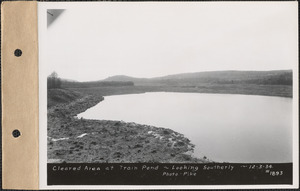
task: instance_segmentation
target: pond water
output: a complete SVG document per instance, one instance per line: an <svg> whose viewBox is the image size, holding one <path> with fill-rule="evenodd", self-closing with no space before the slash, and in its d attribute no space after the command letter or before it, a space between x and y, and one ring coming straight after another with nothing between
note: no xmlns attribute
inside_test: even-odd
<svg viewBox="0 0 300 191"><path fill-rule="evenodd" d="M219 94L177 93L155 92L156 93L132 94L126 95L106 96L104 100L95 106L78 115L79 118L107 120L122 120L126 122L133 122L161 127L169 128L185 135L195 146L194 156L201 157L205 156L216 162L226 162L249 163L292 162L292 98L245 95Z"/></svg>

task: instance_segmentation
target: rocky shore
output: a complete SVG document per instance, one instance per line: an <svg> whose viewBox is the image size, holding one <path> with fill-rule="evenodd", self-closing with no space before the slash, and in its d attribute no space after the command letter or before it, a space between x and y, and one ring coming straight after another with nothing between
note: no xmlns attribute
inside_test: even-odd
<svg viewBox="0 0 300 191"><path fill-rule="evenodd" d="M121 121L99 120L93 120L79 119L75 116L80 113L97 104L104 99L102 96L89 95L67 104L59 104L48 109L48 163L77 163L81 162L92 163L114 163L118 162L127 163L138 163L142 162L151 163L204 163L211 162L206 159L199 159L191 156L194 146L190 141L181 134L166 128L160 128L152 126L133 123L128 123Z"/></svg>

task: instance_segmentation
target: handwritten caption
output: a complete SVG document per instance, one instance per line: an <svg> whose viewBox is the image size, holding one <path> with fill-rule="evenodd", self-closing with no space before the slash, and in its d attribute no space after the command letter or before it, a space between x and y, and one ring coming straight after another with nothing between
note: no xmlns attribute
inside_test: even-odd
<svg viewBox="0 0 300 191"><path fill-rule="evenodd" d="M231 172L237 169L241 169L251 171L259 171L263 170L267 174L271 176L280 176L284 175L284 170L274 170L273 164L240 164L239 166L228 164L217 164L211 163L213 164L205 164L200 166L196 164L195 165L191 164L192 165L186 164L176 164L170 165L156 164L152 165L150 164L138 165L132 164L128 164L108 165L106 166L102 164L99 166L91 165L93 166L87 165L72 165L68 166L64 165L63 166L59 165L55 165L52 167L52 171L112 171L116 170L121 171L156 171L163 176L171 177L184 176L196 176L200 173L204 173L210 171L227 171Z"/></svg>

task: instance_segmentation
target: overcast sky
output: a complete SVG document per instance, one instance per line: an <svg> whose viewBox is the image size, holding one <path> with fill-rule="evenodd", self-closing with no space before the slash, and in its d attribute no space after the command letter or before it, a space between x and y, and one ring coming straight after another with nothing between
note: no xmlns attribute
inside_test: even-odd
<svg viewBox="0 0 300 191"><path fill-rule="evenodd" d="M115 75L127 75L135 77L155 77L179 73L222 70L266 70L291 69L297 65L297 48L298 44L297 17L297 2L289 2L223 3L217 2L203 3L109 3L98 2L98 3L68 6L66 10L47 28L47 56L48 74L55 70L60 77L81 81L98 80Z"/></svg>

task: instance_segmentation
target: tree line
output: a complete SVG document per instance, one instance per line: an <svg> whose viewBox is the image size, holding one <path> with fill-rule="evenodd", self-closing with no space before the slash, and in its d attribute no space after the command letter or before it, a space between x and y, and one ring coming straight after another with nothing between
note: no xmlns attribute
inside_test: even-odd
<svg viewBox="0 0 300 191"><path fill-rule="evenodd" d="M99 87L103 87L110 86L114 87L127 86L134 86L134 83L130 81L101 81L83 82L79 82L63 81L62 83L62 87L65 88L84 88Z"/></svg>
<svg viewBox="0 0 300 191"><path fill-rule="evenodd" d="M98 87L113 86L117 87L122 86L134 86L134 83L130 81L98 81L84 82L80 82L63 80L57 76L59 75L54 71L54 72L50 74L47 78L47 87L48 89L65 88L83 88Z"/></svg>

